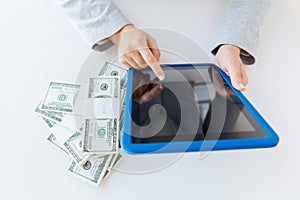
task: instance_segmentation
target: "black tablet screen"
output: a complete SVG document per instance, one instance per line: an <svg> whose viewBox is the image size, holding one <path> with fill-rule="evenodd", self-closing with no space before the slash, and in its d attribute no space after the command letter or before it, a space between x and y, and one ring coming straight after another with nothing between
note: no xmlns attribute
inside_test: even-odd
<svg viewBox="0 0 300 200"><path fill-rule="evenodd" d="M139 70L133 70L133 75L132 86L133 90L132 95L132 124L131 122L132 143L151 143L156 142L187 141L209 139L227 139L250 138L266 137L267 135L263 129L248 110L223 79L215 66L171 67L164 66L164 71L167 79L160 81L158 80L150 69Z"/></svg>

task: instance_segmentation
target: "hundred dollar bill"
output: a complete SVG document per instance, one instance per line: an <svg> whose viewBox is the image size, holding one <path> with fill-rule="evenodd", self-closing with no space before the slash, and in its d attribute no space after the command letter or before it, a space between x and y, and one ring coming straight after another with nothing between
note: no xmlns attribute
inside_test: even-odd
<svg viewBox="0 0 300 200"><path fill-rule="evenodd" d="M50 134L47 138L48 141L54 145L59 149L63 151L64 153L69 154L65 147L58 142L53 134Z"/></svg>
<svg viewBox="0 0 300 200"><path fill-rule="evenodd" d="M125 100L126 92L126 90L122 89L120 89L120 106L122 109L122 105Z"/></svg>
<svg viewBox="0 0 300 200"><path fill-rule="evenodd" d="M46 118L42 117L43 121L46 123L49 128L52 128L56 123Z"/></svg>
<svg viewBox="0 0 300 200"><path fill-rule="evenodd" d="M127 77L127 69L123 67L119 66L109 62L105 62L105 63L100 72L99 71L99 76L105 75L108 76L119 76L120 80L120 85L121 89L126 89Z"/></svg>
<svg viewBox="0 0 300 200"><path fill-rule="evenodd" d="M68 153L64 146L59 143L56 139L54 135L51 133L47 138L48 141L59 149L63 151L64 153L68 154ZM52 128L56 123L52 121L45 118L42 118L48 126L50 128Z"/></svg>
<svg viewBox="0 0 300 200"><path fill-rule="evenodd" d="M114 118L110 119L86 119L85 124L83 148L83 152L92 153L101 153L112 154L117 152L118 148L118 119Z"/></svg>
<svg viewBox="0 0 300 200"><path fill-rule="evenodd" d="M120 114L119 121L120 127L119 125L120 129L121 129L123 125L124 114L125 108L125 94L124 96L121 100L120 105L120 111L121 109Z"/></svg>
<svg viewBox="0 0 300 200"><path fill-rule="evenodd" d="M57 123L63 126L73 130L77 130L79 129L79 125L83 123L84 121L84 117L82 116L80 116L69 114L59 112L44 110L41 109L41 101L36 108L35 111L38 115L42 117L47 124L50 122L53 124L54 122L55 124ZM49 127L52 128L52 127L53 126ZM48 121L45 121L46 120Z"/></svg>
<svg viewBox="0 0 300 200"><path fill-rule="evenodd" d="M124 116L125 108L125 101L124 99L121 103L121 110L119 120L119 148L121 148L122 139L123 129Z"/></svg>
<svg viewBox="0 0 300 200"><path fill-rule="evenodd" d="M115 166L116 168L117 163L119 163L120 159L121 161L122 156L119 152L118 154L115 154L114 158L108 168L108 171L111 171Z"/></svg>
<svg viewBox="0 0 300 200"><path fill-rule="evenodd" d="M86 161L90 155L87 154L82 152L82 141L81 132L72 130L63 126L57 124L50 129L51 134L53 134L55 138L57 143L62 144L63 148L67 151L69 155L74 161L80 165Z"/></svg>
<svg viewBox="0 0 300 200"><path fill-rule="evenodd" d="M62 120L65 115L64 113L57 112L53 111L43 110L41 109L42 105L42 104L43 99L38 105L35 110L36 113L42 117L55 122L61 122Z"/></svg>
<svg viewBox="0 0 300 200"><path fill-rule="evenodd" d="M82 142L81 133L79 132L75 132L64 144L64 146L67 151L71 157L72 157L74 161L80 165L82 165L89 157L90 156L86 153L82 152Z"/></svg>
<svg viewBox="0 0 300 200"><path fill-rule="evenodd" d="M94 118L118 118L120 113L120 90L119 77L112 77L103 76L96 78L90 78L89 83L88 92L88 96L85 102L85 110L84 114L85 118L89 119Z"/></svg>
<svg viewBox="0 0 300 200"><path fill-rule="evenodd" d="M68 113L73 113L74 111L74 104L80 88L80 85L60 82L50 82L48 89L44 98L41 105L41 110L46 110L59 112Z"/></svg>
<svg viewBox="0 0 300 200"><path fill-rule="evenodd" d="M111 77L101 77L97 78L90 78L89 83L88 99L89 98L118 98L119 96L119 86L118 88L119 82L119 78Z"/></svg>
<svg viewBox="0 0 300 200"><path fill-rule="evenodd" d="M119 152L118 154L114 154L104 175L104 178L102 179L106 179L109 175L114 167L116 167L116 166L119 162L121 160L122 156Z"/></svg>
<svg viewBox="0 0 300 200"><path fill-rule="evenodd" d="M107 171L108 165L112 157L112 155L107 155L100 157L92 156L81 166L77 164L77 163L73 161L68 169L69 172L80 179L84 181L97 187L98 187L103 179L105 172Z"/></svg>

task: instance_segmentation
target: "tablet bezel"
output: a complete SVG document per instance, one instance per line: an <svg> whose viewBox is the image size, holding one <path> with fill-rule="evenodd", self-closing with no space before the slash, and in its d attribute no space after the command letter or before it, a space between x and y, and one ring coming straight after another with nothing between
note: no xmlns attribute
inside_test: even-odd
<svg viewBox="0 0 300 200"><path fill-rule="evenodd" d="M174 142L143 143L137 144L131 142L131 125L132 105L131 96L132 92L132 88L133 70L129 69L128 73L128 77L125 102L124 119L122 137L122 147L124 151L131 154L152 153L160 153L183 152L191 152L200 151L219 150L242 149L259 148L263 148L272 147L277 145L279 141L279 137L275 132L254 107L246 98L242 93L234 88L231 83L230 79L220 68L215 65L211 63L196 63L192 64L170 64L162 65L163 68L164 66L171 67L204 67L213 66L217 68L222 77L230 87L232 90L261 126L269 136L261 138L253 138L231 139L205 140Z"/></svg>

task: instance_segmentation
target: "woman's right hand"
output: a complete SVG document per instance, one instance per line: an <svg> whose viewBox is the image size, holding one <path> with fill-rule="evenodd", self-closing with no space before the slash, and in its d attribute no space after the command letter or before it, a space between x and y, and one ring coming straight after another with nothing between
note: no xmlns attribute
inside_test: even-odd
<svg viewBox="0 0 300 200"><path fill-rule="evenodd" d="M160 56L160 52L157 45L155 39L143 31L136 28L132 25L126 25L119 31L113 35L109 38L116 46L117 44L119 59L120 63L136 69L142 69L150 66L157 77L161 80L165 79L165 75L163 71L158 62Z"/></svg>

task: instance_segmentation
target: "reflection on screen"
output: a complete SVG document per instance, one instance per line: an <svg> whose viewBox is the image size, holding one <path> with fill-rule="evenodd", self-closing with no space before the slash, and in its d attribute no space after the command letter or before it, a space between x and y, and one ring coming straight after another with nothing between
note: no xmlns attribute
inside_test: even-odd
<svg viewBox="0 0 300 200"><path fill-rule="evenodd" d="M211 139L227 139L257 137L261 137L264 133L256 123L247 109L222 78L216 67L207 67L199 67L196 69L188 67L165 68L166 79L162 82L157 79L151 70L147 70L140 71L134 70L133 75L132 116L132 143L138 143L167 142L172 141L185 141Z"/></svg>

